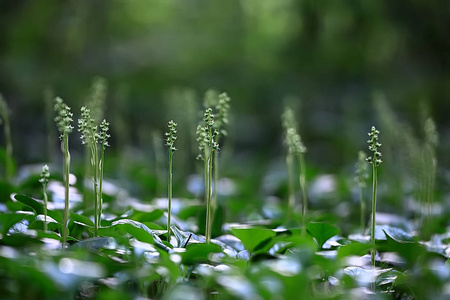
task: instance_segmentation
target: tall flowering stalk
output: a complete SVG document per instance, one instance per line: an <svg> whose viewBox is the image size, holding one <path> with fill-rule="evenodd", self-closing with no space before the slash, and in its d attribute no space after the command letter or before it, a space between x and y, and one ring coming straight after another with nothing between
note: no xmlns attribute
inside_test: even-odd
<svg viewBox="0 0 450 300"><path fill-rule="evenodd" d="M43 189L44 207L44 231L47 231L47 208L48 202L47 189L47 185L49 180L50 174L48 165L44 165L41 172L39 181L42 185Z"/></svg>
<svg viewBox="0 0 450 300"><path fill-rule="evenodd" d="M101 220L103 204L103 185L104 165L105 150L109 146L108 139L110 136L108 133L109 127L109 123L104 119L100 125L100 131L98 134L98 139L100 146L100 160L98 164L99 172L99 208L98 219L97 224L101 225Z"/></svg>
<svg viewBox="0 0 450 300"><path fill-rule="evenodd" d="M382 154L377 149L382 145L378 141L380 132L373 125L371 130L368 134L370 138L367 142L369 146L368 147L371 152L372 152L371 156L367 157L366 159L372 166L373 191L372 192L372 211L371 234L371 245L372 243L371 258L372 266L375 266L375 234L376 214L377 180L377 169L382 162L381 158Z"/></svg>
<svg viewBox="0 0 450 300"><path fill-rule="evenodd" d="M170 228L171 222L171 209L172 195L173 173L173 155L176 150L178 150L174 147L174 143L177 138L176 135L177 131L176 128L177 124L172 120L168 122L169 132L165 132L166 138L166 145L169 150L169 161L168 184L168 210L167 233L167 237L169 244L170 242L171 232Z"/></svg>
<svg viewBox="0 0 450 300"><path fill-rule="evenodd" d="M82 144L86 146L89 151L90 155L90 161L93 172L93 180L94 202L94 236L97 236L97 233L99 225L98 219L99 199L99 188L98 184L99 174L97 166L99 161L97 144L98 140L97 127L95 124L95 120L91 117L91 110L84 106L81 109L81 117L78 121L78 130L81 134L81 138Z"/></svg>
<svg viewBox="0 0 450 300"><path fill-rule="evenodd" d="M295 171L294 164L294 158L297 158L299 166L299 182L302 193L302 222L304 229L306 224L307 204L307 197L306 174L306 167L304 159L304 153L306 153L307 149L304 145L298 132L297 131L297 125L294 114L294 111L287 106L282 116L282 123L285 130L285 143L288 149L286 160L288 171L288 218L289 218L295 204L294 187L294 175Z"/></svg>
<svg viewBox="0 0 450 300"><path fill-rule="evenodd" d="M225 127L229 124L229 119L230 99L226 93L223 93L218 96L218 102L216 106L217 115L215 120L214 127L219 133L217 140L218 144L221 136L227 136L228 133ZM214 186L212 198L212 214L211 223L214 219L217 206L217 198L219 178L220 177L219 170L219 158L218 151L214 151L213 156L213 186Z"/></svg>
<svg viewBox="0 0 450 300"><path fill-rule="evenodd" d="M55 121L60 135L60 139L62 142L61 148L64 158L64 172L65 198L65 203L63 215L63 224L62 228L63 232L63 240L62 247L65 248L67 240L68 232L69 206L69 186L70 164L69 139L69 134L72 132L73 128L72 124L73 120L73 114L71 111L70 107L65 104L61 98L57 97L55 101L54 109L56 113Z"/></svg>
<svg viewBox="0 0 450 300"><path fill-rule="evenodd" d="M93 173L94 208L94 236L96 236L101 222L101 218L103 202L102 194L104 162L104 154L107 146L109 146L108 139L110 136L108 133L109 127L109 123L104 119L100 125L100 132L97 132L97 127L95 121L91 116L91 110L84 106L81 109L81 117L78 121L78 129L81 135L82 144L86 145L90 155L90 160Z"/></svg>
<svg viewBox="0 0 450 300"><path fill-rule="evenodd" d="M199 158L204 161L205 194L206 206L206 219L205 232L206 242L209 243L211 238L212 216L211 206L212 188L212 178L213 160L214 152L219 151L219 145L216 140L219 133L214 127L214 116L212 113L212 108L207 108L204 114L203 121L204 125L199 125L197 128L197 140L199 144L199 149L200 153Z"/></svg>

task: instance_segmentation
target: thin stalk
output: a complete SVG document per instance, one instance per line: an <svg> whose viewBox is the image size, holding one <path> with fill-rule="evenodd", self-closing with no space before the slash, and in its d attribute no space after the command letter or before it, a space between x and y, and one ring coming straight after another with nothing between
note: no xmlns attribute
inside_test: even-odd
<svg viewBox="0 0 450 300"><path fill-rule="evenodd" d="M294 186L294 164L293 162L294 158L292 154L293 153L288 153L286 157L286 163L288 171L288 203L287 218L288 222L290 220L292 216L291 215L294 208L295 203Z"/></svg>
<svg viewBox="0 0 450 300"><path fill-rule="evenodd" d="M90 192L87 187L88 182L90 182L91 175L92 171L91 163L92 157L90 150L87 146L84 150L84 155L85 159L84 164L83 193L83 197L84 207L87 208L88 206L88 200L90 193Z"/></svg>
<svg viewBox="0 0 450 300"><path fill-rule="evenodd" d="M299 170L299 181L302 192L302 223L304 230L306 227L306 219L308 200L307 202L307 197L306 176L306 167L304 159L304 155L300 152L299 154L298 152Z"/></svg>
<svg viewBox="0 0 450 300"><path fill-rule="evenodd" d="M66 134L63 139L64 164L64 173L65 195L65 203L63 217L63 242L62 246L64 250L67 242L68 232L69 207L69 179L70 173L69 175L70 167L70 157L69 148L68 135Z"/></svg>
<svg viewBox="0 0 450 300"><path fill-rule="evenodd" d="M211 225L213 223L215 216L217 208L217 197L218 191L219 171L219 165L218 154L215 150L213 153L213 165L212 167L214 176L213 181L213 185L212 206L211 204L212 208Z"/></svg>
<svg viewBox="0 0 450 300"><path fill-rule="evenodd" d="M43 188L44 206L44 231L45 233L48 229L47 222L47 211L48 199L46 187L46 183L43 184Z"/></svg>
<svg viewBox="0 0 450 300"><path fill-rule="evenodd" d="M99 206L98 223L97 223L100 228L101 226L102 207L103 205L103 197L102 199L103 194L102 190L103 184L104 156L105 148L102 148L101 153L101 158L98 164L99 172L99 190L98 194L99 198Z"/></svg>
<svg viewBox="0 0 450 300"><path fill-rule="evenodd" d="M372 208L372 214L371 235L371 243L372 247L371 252L371 258L372 266L375 267L375 233L376 213L376 207L377 187L377 167L374 163L372 167L373 171L373 187ZM374 162L376 158L374 156Z"/></svg>
<svg viewBox="0 0 450 300"><path fill-rule="evenodd" d="M207 241L207 243L209 243L211 238L212 232L212 224L213 226L212 217L212 209L213 207L211 201L212 203L212 195L213 191L212 187L213 179L213 157L215 152L211 146L210 148L210 152L208 161L209 163L208 170L209 168L209 190L208 194L209 200L209 205L208 212L209 218L208 216L209 224L209 233Z"/></svg>
<svg viewBox="0 0 450 300"><path fill-rule="evenodd" d="M210 223L211 215L211 166L212 168L211 162L211 158L212 150L210 146L209 149L205 149L205 185L206 191L205 189L206 195L206 221L205 225L206 227L205 231L206 243L209 243L211 238L211 221Z"/></svg>
<svg viewBox="0 0 450 300"><path fill-rule="evenodd" d="M94 194L94 236L98 236L98 225L99 227L98 219L99 221L98 214L99 205L98 192L98 156L97 149L95 144L91 144L93 145L90 145L91 151L91 163L93 166L93 172Z"/></svg>
<svg viewBox="0 0 450 300"><path fill-rule="evenodd" d="M173 153L170 149L169 152L169 167L168 192L168 213L167 232L167 240L170 244L171 235L170 231L171 219L171 210L172 194L172 190L173 174L172 170L173 168L172 164L173 158Z"/></svg>

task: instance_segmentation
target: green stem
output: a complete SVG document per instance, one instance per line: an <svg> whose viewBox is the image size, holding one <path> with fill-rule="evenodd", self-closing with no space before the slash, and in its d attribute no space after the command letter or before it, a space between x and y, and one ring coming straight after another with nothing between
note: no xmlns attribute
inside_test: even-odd
<svg viewBox="0 0 450 300"><path fill-rule="evenodd" d="M44 206L44 231L45 233L48 229L47 222L47 210L48 198L46 188L46 183L43 183L43 188Z"/></svg>
<svg viewBox="0 0 450 300"><path fill-rule="evenodd" d="M171 223L171 212L172 192L172 184L173 178L172 167L173 169L172 162L173 154L172 150L169 150L169 170L168 189L168 213L167 232L167 240L170 244L171 233L170 229Z"/></svg>
<svg viewBox="0 0 450 300"><path fill-rule="evenodd" d="M65 203L63 215L63 242L62 246L64 250L67 242L68 232L69 207L69 191L70 161L69 144L68 139L68 135L66 134L63 138L64 165L64 173L65 195Z"/></svg>
<svg viewBox="0 0 450 300"><path fill-rule="evenodd" d="M98 220L99 220L98 215L99 202L98 195L98 168L99 170L98 163L98 157L96 145L93 142L91 146L90 144L91 152L91 164L93 167L93 171L94 203L94 236L95 238L98 234L98 225L99 227Z"/></svg>
<svg viewBox="0 0 450 300"><path fill-rule="evenodd" d="M302 192L302 220L304 231L306 227L306 219L308 202L307 197L306 175L306 167L303 154L299 152L298 156L299 164L299 173L300 171L299 177L299 181Z"/></svg>
<svg viewBox="0 0 450 300"><path fill-rule="evenodd" d="M211 227L214 220L217 208L217 195L218 191L219 171L219 165L218 154L215 150L213 153L213 159L212 163L213 163L212 167L214 174L214 179L213 177L214 184L212 199L212 210L211 223Z"/></svg>
<svg viewBox="0 0 450 300"><path fill-rule="evenodd" d="M209 175L209 171L208 167L209 167L208 159L208 155L209 155L207 150L205 147L204 154L203 168L205 180L205 195L206 211L205 230L205 236L206 240L208 238L209 230L209 199L208 201L209 185L208 181Z"/></svg>
<svg viewBox="0 0 450 300"><path fill-rule="evenodd" d="M99 190L98 194L99 198L99 206L98 223L97 223L100 228L101 226L101 221L103 202L103 197L102 199L103 194L102 190L103 184L103 180L104 160L104 155L105 149L106 148L102 147L101 154L101 158L98 164L99 172Z"/></svg>
<svg viewBox="0 0 450 300"><path fill-rule="evenodd" d="M212 149L210 146L209 149L205 149L205 185L206 191L205 189L206 195L206 220L205 227L206 227L205 231L206 243L210 243L211 235L211 184L212 180L211 176L212 160L211 155L212 157Z"/></svg>
<svg viewBox="0 0 450 300"><path fill-rule="evenodd" d="M295 203L294 186L294 166L293 162L294 156L290 153L288 153L286 157L286 163L288 171L288 203L287 218L288 222L291 218Z"/></svg>
<svg viewBox="0 0 450 300"><path fill-rule="evenodd" d="M376 215L376 211L377 179L377 166L375 165L376 159L375 155L374 154L372 162L373 161L372 167L373 171L373 187L372 208L372 214L371 235L371 243L372 247L371 252L371 258L372 266L375 267L375 233Z"/></svg>

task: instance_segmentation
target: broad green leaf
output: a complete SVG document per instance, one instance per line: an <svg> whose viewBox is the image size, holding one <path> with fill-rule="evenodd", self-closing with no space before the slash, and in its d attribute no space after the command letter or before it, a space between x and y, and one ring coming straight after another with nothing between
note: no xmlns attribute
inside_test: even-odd
<svg viewBox="0 0 450 300"><path fill-rule="evenodd" d="M20 233L15 233L17 234L13 234L4 236L2 240L0 240L0 244L15 247L21 247L28 246L34 244L43 244L43 242L36 236L32 236L28 234Z"/></svg>
<svg viewBox="0 0 450 300"><path fill-rule="evenodd" d="M399 228L386 225L380 225L375 227L375 238L379 240L384 240L386 239L385 235L389 235L392 239L398 242L414 242L414 237L403 230Z"/></svg>
<svg viewBox="0 0 450 300"><path fill-rule="evenodd" d="M114 249L118 246L117 245L114 239L115 238L109 237L94 237L96 238L91 238L83 240L73 244L70 248L76 248L95 249L95 250L102 249Z"/></svg>
<svg viewBox="0 0 450 300"><path fill-rule="evenodd" d="M201 243L205 243L205 239L193 233L185 231L183 231L179 229L175 226L171 226L171 229L174 234L175 238L177 239L178 247L182 247L180 248L186 247L188 243L196 243L194 242Z"/></svg>
<svg viewBox="0 0 450 300"><path fill-rule="evenodd" d="M370 250L371 246L370 244L365 244L357 242L351 242L353 243L343 246L341 246L338 251L338 258L342 258L348 256L354 255L357 256L361 256L365 254Z"/></svg>
<svg viewBox="0 0 450 300"><path fill-rule="evenodd" d="M127 218L140 222L153 222L157 220L163 215L164 211L160 209L154 209L153 211L149 212L133 211L133 213Z"/></svg>
<svg viewBox="0 0 450 300"><path fill-rule="evenodd" d="M209 255L212 253L218 253L222 251L222 249L220 246L213 243L208 244L202 243L197 243L193 244L189 244L186 248L186 252L181 253L182 263L189 265L200 263L205 263L209 261Z"/></svg>
<svg viewBox="0 0 450 300"><path fill-rule="evenodd" d="M40 203L35 199L26 195L18 194L17 194L13 196L16 200L27 206L31 208L35 211L36 214L44 214L44 209L42 204Z"/></svg>
<svg viewBox="0 0 450 300"><path fill-rule="evenodd" d="M38 200L26 195L20 194L15 194L14 197L17 201L33 209L33 211L37 214L35 215L44 214L44 207L42 203ZM62 213L55 211L51 210L47 210L47 215L51 217L57 221L57 222L62 223Z"/></svg>
<svg viewBox="0 0 450 300"><path fill-rule="evenodd" d="M272 230L264 228L252 227L234 227L236 228L231 228L231 232L238 238L240 239L246 249L251 252L261 243L275 236L277 233Z"/></svg>
<svg viewBox="0 0 450 300"><path fill-rule="evenodd" d="M127 233L134 237L138 240L152 244L154 240L152 232L147 226L139 222L133 220L127 219L123 219L112 222L111 226L99 228L99 233L104 235L119 236L123 235L123 233Z"/></svg>
<svg viewBox="0 0 450 300"><path fill-rule="evenodd" d="M70 228L70 223L75 222L83 226L90 227L94 228L94 224L92 220L87 217L83 215L74 213L70 213L70 219L69 226Z"/></svg>
<svg viewBox="0 0 450 300"><path fill-rule="evenodd" d="M0 234L5 235L12 226L17 223L21 221L27 217L27 215L23 214L16 214L11 213L7 214L0 214Z"/></svg>
<svg viewBox="0 0 450 300"><path fill-rule="evenodd" d="M311 222L313 223L308 223L306 226L308 233L315 238L318 244L319 249L322 249L323 244L330 238L336 235L340 232L339 228L336 227L327 223L319 223Z"/></svg>
<svg viewBox="0 0 450 300"><path fill-rule="evenodd" d="M386 236L386 241L377 242L377 247L380 251L389 252L396 252L402 257L406 259L409 264L413 264L419 260L417 259L423 259L423 256L427 254L430 255L438 255L426 251L425 247L415 242L402 242L394 240L389 234L385 232Z"/></svg>

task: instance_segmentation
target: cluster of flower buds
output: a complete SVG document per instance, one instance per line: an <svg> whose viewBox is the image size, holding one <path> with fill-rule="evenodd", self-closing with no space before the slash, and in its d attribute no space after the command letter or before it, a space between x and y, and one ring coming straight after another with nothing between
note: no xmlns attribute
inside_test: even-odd
<svg viewBox="0 0 450 300"><path fill-rule="evenodd" d="M177 150L174 146L174 143L177 138L176 135L177 131L176 129L177 123L176 123L172 120L168 122L168 124L169 132L167 132L165 133L166 139L166 145L172 153L173 152Z"/></svg>
<svg viewBox="0 0 450 300"><path fill-rule="evenodd" d="M73 130L73 126L71 124L73 121L73 114L71 111L70 107L66 104L65 104L61 98L57 97L55 101L54 109L57 114L56 118L55 116L55 121L57 126L60 133L60 138L61 140Z"/></svg>
<svg viewBox="0 0 450 300"><path fill-rule="evenodd" d="M378 141L380 132L374 127L376 126L372 126L371 130L368 134L370 138L367 142L369 145L369 149L373 154L373 155L366 158L367 161L376 167L378 167L382 162L381 158L382 154L378 150L378 149L381 145Z"/></svg>

